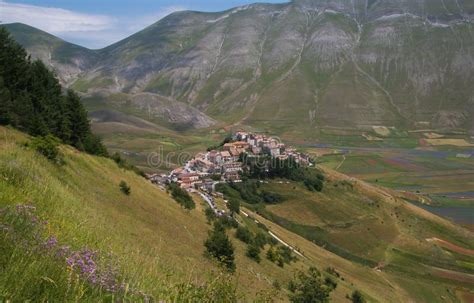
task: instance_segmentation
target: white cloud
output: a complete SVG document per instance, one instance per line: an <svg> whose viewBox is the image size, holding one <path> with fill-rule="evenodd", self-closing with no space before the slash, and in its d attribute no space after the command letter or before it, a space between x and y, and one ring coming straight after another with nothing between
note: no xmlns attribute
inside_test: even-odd
<svg viewBox="0 0 474 303"><path fill-rule="evenodd" d="M79 31L98 31L108 29L114 23L114 19L111 17L103 15L95 15L79 13L68 10L57 8L2 2L0 4L1 20L3 23L22 22L49 32L55 33Z"/></svg>
<svg viewBox="0 0 474 303"><path fill-rule="evenodd" d="M92 48L100 48L122 39L137 31L138 31L173 12L186 9L184 7L178 6L166 7L155 13L143 16L128 17L120 18L106 15L92 14L87 14L59 8L38 6L7 2L0 0L0 21L3 23L21 22L58 36L68 41Z"/></svg>

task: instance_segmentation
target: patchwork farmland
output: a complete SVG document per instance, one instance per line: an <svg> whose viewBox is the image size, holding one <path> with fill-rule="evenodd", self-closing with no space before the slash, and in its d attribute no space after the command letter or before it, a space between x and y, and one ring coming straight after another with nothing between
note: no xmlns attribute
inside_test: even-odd
<svg viewBox="0 0 474 303"><path fill-rule="evenodd" d="M317 158L319 163L340 172L368 182L396 190L408 200L439 214L445 214L453 220L473 226L472 218L465 216L466 208L470 209L474 208L474 149L468 146L452 145L427 145L423 137L434 135L413 133L402 137L395 137L386 138L382 141L363 142L364 137L359 136L359 145L352 137L338 136L327 138L329 143L305 146L307 151ZM452 140L445 139L447 143L470 142L469 139L457 138ZM457 212L464 212L464 215L456 216Z"/></svg>

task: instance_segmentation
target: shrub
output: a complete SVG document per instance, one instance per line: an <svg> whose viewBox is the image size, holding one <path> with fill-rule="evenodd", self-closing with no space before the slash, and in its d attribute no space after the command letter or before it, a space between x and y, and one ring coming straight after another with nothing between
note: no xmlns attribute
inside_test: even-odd
<svg viewBox="0 0 474 303"><path fill-rule="evenodd" d="M271 244L269 245L274 246L278 244L279 243L278 240L277 240L273 237L268 237L268 244Z"/></svg>
<svg viewBox="0 0 474 303"><path fill-rule="evenodd" d="M285 246L279 246L277 250L278 255L279 255L283 262L288 264L294 261L296 261L296 257L294 256L292 251L289 247Z"/></svg>
<svg viewBox="0 0 474 303"><path fill-rule="evenodd" d="M273 248L274 247L270 247L267 252L266 255L267 259L271 261L271 262L275 262L277 259L277 254Z"/></svg>
<svg viewBox="0 0 474 303"><path fill-rule="evenodd" d="M131 193L131 188L126 182L122 180L119 185L121 191L126 195L130 195Z"/></svg>
<svg viewBox="0 0 474 303"><path fill-rule="evenodd" d="M326 277L325 280L325 284L333 288L334 290L337 286L337 282L333 279L330 277Z"/></svg>
<svg viewBox="0 0 474 303"><path fill-rule="evenodd" d="M193 209L195 208L195 204L193 200L186 190L185 190L181 188L176 183L172 183L168 185L168 188L171 192L171 194L174 200L179 204L186 209Z"/></svg>
<svg viewBox="0 0 474 303"><path fill-rule="evenodd" d="M338 278L340 278L341 277L339 272L337 272L337 270L335 268L331 267L327 267L325 271L330 274L337 277Z"/></svg>
<svg viewBox="0 0 474 303"><path fill-rule="evenodd" d="M205 242L204 245L206 248L208 254L215 259L225 266L226 269L232 272L235 271L234 254L234 248L230 240L227 235L223 226L217 222L214 225L213 230L209 232L208 238Z"/></svg>
<svg viewBox="0 0 474 303"><path fill-rule="evenodd" d="M234 228L238 228L238 224L236 220L231 217L225 216L219 216L215 223L220 224L223 228L227 229Z"/></svg>
<svg viewBox="0 0 474 303"><path fill-rule="evenodd" d="M357 290L356 290L352 293L351 298L352 302L355 303L362 303L366 302L366 301L361 292Z"/></svg>
<svg viewBox="0 0 474 303"><path fill-rule="evenodd" d="M237 229L235 234L236 238L240 240L245 243L249 244L252 240L252 234L248 228L239 226Z"/></svg>
<svg viewBox="0 0 474 303"><path fill-rule="evenodd" d="M230 211L231 215L238 214L240 211L240 203L239 201L235 199L230 199L227 205L227 206Z"/></svg>
<svg viewBox="0 0 474 303"><path fill-rule="evenodd" d="M32 146L36 151L44 156L48 159L55 162L61 162L61 160L58 146L60 141L59 139L51 135L46 135L48 136L41 136L33 138L32 142Z"/></svg>
<svg viewBox="0 0 474 303"><path fill-rule="evenodd" d="M106 148L102 143L101 138L93 134L87 134L84 139L83 145L84 147L84 151L90 154L96 155L99 156L107 157L110 155L109 154Z"/></svg>
<svg viewBox="0 0 474 303"><path fill-rule="evenodd" d="M246 253L246 256L254 260L258 263L260 263L261 259L260 256L260 252L261 248L257 245L254 243L252 243L248 245Z"/></svg>
<svg viewBox="0 0 474 303"><path fill-rule="evenodd" d="M213 222L216 218L216 216L214 212L210 207L206 207L205 211L205 215L208 223L209 223Z"/></svg>
<svg viewBox="0 0 474 303"><path fill-rule="evenodd" d="M323 280L321 273L314 267L310 267L307 273L300 271L296 274L294 280L290 282L289 287L290 292L289 296L290 302L329 302L329 295L334 289L333 285L329 284Z"/></svg>
<svg viewBox="0 0 474 303"><path fill-rule="evenodd" d="M267 245L267 236L264 234L260 232L258 232L255 236L254 240L253 238L253 243L259 247L259 248L263 248L266 243Z"/></svg>
<svg viewBox="0 0 474 303"><path fill-rule="evenodd" d="M283 201L283 197L279 194L277 193L273 193L265 191L262 191L261 196L264 202L270 204L275 204L279 203Z"/></svg>
<svg viewBox="0 0 474 303"><path fill-rule="evenodd" d="M296 261L296 257L292 253L291 249L285 246L279 246L275 249L274 247L270 247L267 252L266 255L267 259L281 267L284 267L285 264L289 264L294 261Z"/></svg>

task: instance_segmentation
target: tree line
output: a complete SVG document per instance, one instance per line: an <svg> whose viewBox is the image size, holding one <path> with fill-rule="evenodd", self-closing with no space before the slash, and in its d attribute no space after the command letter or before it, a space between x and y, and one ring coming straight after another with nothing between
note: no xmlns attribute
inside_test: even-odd
<svg viewBox="0 0 474 303"><path fill-rule="evenodd" d="M309 191L320 191L323 189L324 177L320 171L314 168L305 167L292 158L284 159L280 159L268 156L254 157L249 157L245 154L242 154L239 160L244 163L244 177L255 179L266 179L283 178L298 182L302 182Z"/></svg>
<svg viewBox="0 0 474 303"><path fill-rule="evenodd" d="M0 125L10 125L34 136L43 136L52 135L58 138L64 143L71 145L82 151L92 154L106 156L108 151L102 144L99 138L92 133L86 110L81 102L80 98L73 90L68 90L64 93L60 84L53 73L39 60L32 60L23 47L16 42L4 28L0 28Z"/></svg>

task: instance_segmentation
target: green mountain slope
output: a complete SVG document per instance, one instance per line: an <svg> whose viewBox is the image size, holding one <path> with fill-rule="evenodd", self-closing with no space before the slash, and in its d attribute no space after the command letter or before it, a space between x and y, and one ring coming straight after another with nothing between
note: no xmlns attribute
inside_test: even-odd
<svg viewBox="0 0 474 303"><path fill-rule="evenodd" d="M287 199L281 204L266 207L263 213L266 219L250 209L243 208L253 218L238 216L239 221L252 230L259 230L256 219L281 239L299 250L305 257L298 257L296 262L282 268L266 259L265 255L268 245L263 249L261 262L257 263L245 256L247 246L235 238L233 229L228 232L236 249L237 272L231 277L219 273L216 263L205 257L203 243L211 226L206 223L203 203L198 196L194 196L198 208L188 211L183 209L166 193L132 172L121 169L111 160L84 154L64 145L60 148L65 163L61 165L54 164L24 145L31 139L22 133L2 127L0 131L0 198L3 217L6 208L14 211L16 205L31 205L36 207L35 215L47 222L45 236L54 236L60 245L69 245L74 251L85 247L99 252L103 264L110 259L131 289L137 289L157 300L185 300L186 296L223 296L234 285L241 301L249 301L262 296L277 301L287 301L286 286L295 270L315 266L322 270L329 266L335 268L344 279L337 279L338 287L331 297L336 303L345 300L345 296L357 288L372 302L437 302L441 296L450 303L469 298L468 288L472 280L472 234L446 221L392 197L390 192L355 181L343 181L347 178L327 170L328 181L322 193L313 195L297 184L265 184L265 189L280 193ZM7 299L56 298L61 295L67 300L84 300L107 296L107 290L90 290L88 284L76 284L68 279L68 265L53 257L54 265L43 260L48 256L29 250L28 242L15 246L13 255L2 253L0 260L4 273L0 279L0 296ZM9 238L11 221L4 221L2 227L2 250L19 238ZM466 249L464 251L432 241L425 241L436 237ZM122 179L131 186L131 194L127 196L120 191L119 184ZM361 263L359 259L368 259L379 263L378 269L368 264ZM301 194L296 201L287 187L293 187ZM207 282L200 292L190 286ZM342 254L333 247L342 248L351 254ZM321 234L330 245L319 242ZM369 231L361 230L361 224L373 230ZM65 288L78 286L69 292L64 292ZM283 288L274 288L276 280ZM184 282L188 287L178 286Z"/></svg>
<svg viewBox="0 0 474 303"><path fill-rule="evenodd" d="M302 0L283 4L253 4L217 13L205 13L188 11L174 13L130 37L96 52L100 59L83 73L76 74L75 83L71 77L71 86L88 94L100 92L105 94L126 93L131 105L140 108L132 95L145 92L190 105L218 120L228 123L246 124L275 130L310 130L320 127L365 127L373 125L395 126L405 128L440 128L472 130L474 93L472 89L474 64L472 22L474 7L470 1L446 0L424 0L410 1L392 0L364 1L360 0L348 1ZM41 47L28 48L34 55ZM83 57L71 53L70 60ZM30 42L19 39L24 45Z"/></svg>
<svg viewBox="0 0 474 303"><path fill-rule="evenodd" d="M76 80L81 73L90 68L96 63L97 57L97 52L65 41L38 29L19 23L1 25L8 30L18 43L19 43L31 54L34 59L39 59L52 68L63 84L68 84Z"/></svg>

